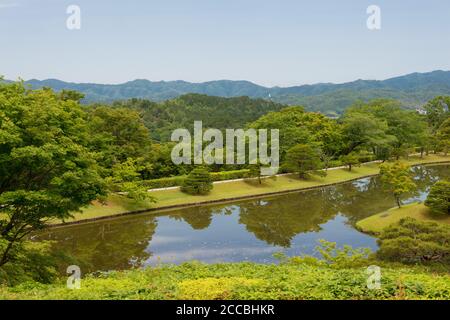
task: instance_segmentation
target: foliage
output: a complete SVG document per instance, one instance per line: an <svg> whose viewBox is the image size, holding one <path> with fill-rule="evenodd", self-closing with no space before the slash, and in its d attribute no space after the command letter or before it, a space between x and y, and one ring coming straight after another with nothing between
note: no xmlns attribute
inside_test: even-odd
<svg viewBox="0 0 450 320"><path fill-rule="evenodd" d="M77 299L140 300L205 299L269 300L278 299L291 300L326 299L348 300L363 299L449 299L450 279L448 274L431 274L423 268L415 267L401 267L385 263L382 267L381 288L374 290L367 287L367 268L372 262L368 260L366 265L357 264L353 267L337 268L327 264L317 264L316 258L302 261L279 264L233 263L205 264L194 262L177 265L166 265L137 270L83 276L80 290L70 290L66 288L65 280L51 285L45 285L33 283L26 283L12 288L0 287L0 299Z"/></svg>
<svg viewBox="0 0 450 320"><path fill-rule="evenodd" d="M392 164L386 163L380 165L380 178L382 182L386 189L390 191L394 196L396 200L397 204L400 209L401 206L401 196L406 193L410 193L415 191L417 187L412 177L411 173L410 168L407 164L400 162L396 162Z"/></svg>
<svg viewBox="0 0 450 320"><path fill-rule="evenodd" d="M173 177L162 178L156 179L144 180L143 183L146 187L150 189L165 188L180 186L182 185L182 184L186 178L186 176L175 176Z"/></svg>
<svg viewBox="0 0 450 320"><path fill-rule="evenodd" d="M281 111L268 113L249 125L251 128L260 129L279 129L280 156L281 161L285 160L286 156L288 150L298 144L314 143L321 147L324 153L331 156L338 152L341 142L340 129L336 122L319 113L305 112L304 108L299 106L283 108Z"/></svg>
<svg viewBox="0 0 450 320"><path fill-rule="evenodd" d="M14 259L0 267L0 286L3 285L11 286L30 281L33 281L41 283L51 283L57 280L59 275L56 267L61 263L70 263L71 259L68 257L51 248L52 243L47 241L37 242L25 241L16 244ZM8 244L6 240L0 238L0 250L3 250Z"/></svg>
<svg viewBox="0 0 450 320"><path fill-rule="evenodd" d="M143 185L139 171L142 171L145 166L141 161L141 159L127 159L125 162L119 163L113 166L112 171L112 175L105 180L110 184L111 189L129 198L134 199L140 201L149 200L152 202L157 202L150 194L145 186Z"/></svg>
<svg viewBox="0 0 450 320"><path fill-rule="evenodd" d="M316 249L321 256L321 260L320 260L333 267L338 268L346 268L360 266L367 264L367 260L370 254L371 254L371 250L367 248L361 248L355 249L348 245L344 245L342 249L337 247L336 243L323 240L320 240L320 245Z"/></svg>
<svg viewBox="0 0 450 320"><path fill-rule="evenodd" d="M436 96L449 93L449 71L435 71L429 73L411 74L382 81L361 80L340 84L323 84L309 85L281 88L277 87L271 88L260 86L247 81L234 81L224 80L201 83L191 83L182 81L153 82L145 80L136 80L113 86L101 84L85 84L69 83L57 80L33 80L26 82L36 87L51 87L56 90L67 89L79 91L86 95L85 102L110 102L114 100L123 100L133 98L145 98L154 101L161 101L169 99L173 99L188 93L196 93L222 97L236 97L245 96L256 98L270 99L280 103L291 105L303 105L310 111L321 112L331 116L335 116L343 113L347 107L358 101L368 101L382 97L399 100L403 106L410 109L422 104Z"/></svg>
<svg viewBox="0 0 450 320"><path fill-rule="evenodd" d="M291 170L298 173L301 178L305 179L311 174L323 176L327 173L324 171L320 170L321 166L320 149L316 147L309 144L299 144L289 149L286 158L286 166Z"/></svg>
<svg viewBox="0 0 450 320"><path fill-rule="evenodd" d="M256 120L261 116L271 111L277 111L282 109L283 105L260 99L251 99L247 97L224 98L220 97L197 94L187 94L174 99L159 103L155 103L147 100L136 99L132 99L125 102L115 102L114 107L136 110L141 113L143 121L149 130L152 137L155 141L165 142L170 141L170 136L173 130L179 128L186 128L193 132L194 121L203 121L203 128L215 128L220 130L224 130L228 128L244 128L246 124Z"/></svg>
<svg viewBox="0 0 450 320"><path fill-rule="evenodd" d="M351 171L353 166L356 166L360 164L360 157L357 153L353 152L350 153L341 157L341 162L349 167L349 171Z"/></svg>
<svg viewBox="0 0 450 320"><path fill-rule="evenodd" d="M344 153L347 154L358 148L382 148L386 146L394 139L386 134L387 128L387 124L373 115L368 113L364 113L358 110L349 109L343 117L342 122L343 138L345 142L345 146Z"/></svg>
<svg viewBox="0 0 450 320"><path fill-rule="evenodd" d="M210 173L212 181L220 181L237 179L241 179L246 177L249 175L250 171L249 169L242 169L240 170L234 170L226 171L212 172Z"/></svg>
<svg viewBox="0 0 450 320"><path fill-rule="evenodd" d="M211 176L209 172L205 168L201 167L197 167L187 176L181 187L181 191L189 194L196 195L203 195L208 194L212 190L213 186Z"/></svg>
<svg viewBox="0 0 450 320"><path fill-rule="evenodd" d="M410 218L404 218L397 223L388 227L380 234L378 242L380 247L377 253L377 257L384 260L401 262L406 263L423 263L438 262L446 264L450 263L450 226L439 224L432 222L423 222Z"/></svg>
<svg viewBox="0 0 450 320"><path fill-rule="evenodd" d="M205 300L218 299L223 300L229 298L232 292L238 290L251 290L259 285L264 283L264 279L249 279L242 277L210 277L208 278L194 279L181 281L178 286L179 288L179 299L198 300Z"/></svg>
<svg viewBox="0 0 450 320"><path fill-rule="evenodd" d="M175 176L173 177L162 178L156 179L144 180L143 183L148 189L165 188L170 187L181 186L186 177L187 176ZM210 172L210 174L212 181L222 181L227 180L240 179L248 177L249 175L252 176L249 169L242 169L240 170L235 170L214 172Z"/></svg>
<svg viewBox="0 0 450 320"><path fill-rule="evenodd" d="M427 113L426 118L427 116L427 121L433 132L437 131L444 121L448 119L450 115L449 111L450 105L450 96L437 96L428 102L424 107L424 108Z"/></svg>
<svg viewBox="0 0 450 320"><path fill-rule="evenodd" d="M31 231L42 228L49 219L66 219L74 212L106 193L106 186L99 173L100 169L96 161L96 154L89 149L90 133L86 119L86 115L76 101L65 99L48 89L32 91L25 89L22 83L15 83L8 85L0 84L0 177L0 238L8 244L0 251L0 266L16 258L19 253L20 243Z"/></svg>
<svg viewBox="0 0 450 320"><path fill-rule="evenodd" d="M437 131L436 136L436 146L438 150L443 151L446 156L450 150L450 117L448 117L441 125Z"/></svg>
<svg viewBox="0 0 450 320"><path fill-rule="evenodd" d="M94 150L101 152L98 159L104 167L109 168L130 158L144 158L149 156L151 145L149 130L145 126L138 112L125 108L113 108L105 106L97 106L95 105L87 109L88 113L88 121L92 135L91 142Z"/></svg>
<svg viewBox="0 0 450 320"><path fill-rule="evenodd" d="M438 214L445 214L450 215L450 181L443 180L435 183L431 188L427 198L424 204L431 209L432 212Z"/></svg>

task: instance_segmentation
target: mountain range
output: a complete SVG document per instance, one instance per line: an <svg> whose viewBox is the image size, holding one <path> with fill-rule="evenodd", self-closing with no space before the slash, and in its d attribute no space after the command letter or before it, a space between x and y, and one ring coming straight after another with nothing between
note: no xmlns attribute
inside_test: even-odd
<svg viewBox="0 0 450 320"><path fill-rule="evenodd" d="M33 79L25 82L35 88L50 87L58 91L64 89L76 90L85 94L84 103L101 102L108 103L117 100L124 100L132 98L143 98L158 102L178 97L188 93L195 93L223 97L230 97L247 96L253 98L262 98L289 105L304 105L308 110L319 111L331 115L341 113L346 107L359 100L366 101L377 98L389 98L398 99L407 108L415 108L420 106L437 95L450 95L450 71L443 71L439 70L426 73L415 73L383 80L358 80L341 84L325 83L287 87L264 87L248 81L221 80L198 83L194 83L183 81L152 81L139 79L120 84L73 83L54 79L39 80Z"/></svg>

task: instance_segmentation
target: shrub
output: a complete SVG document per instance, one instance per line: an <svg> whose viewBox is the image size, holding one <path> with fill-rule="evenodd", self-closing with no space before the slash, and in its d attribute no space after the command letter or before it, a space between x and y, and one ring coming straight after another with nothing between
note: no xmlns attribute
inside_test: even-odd
<svg viewBox="0 0 450 320"><path fill-rule="evenodd" d="M211 177L213 181L221 181L226 180L239 179L247 177L250 171L249 169L241 169L243 170L223 171L217 172L213 172L211 173Z"/></svg>
<svg viewBox="0 0 450 320"><path fill-rule="evenodd" d="M347 166L348 166L348 170L351 171L353 166L357 166L360 165L360 159L358 154L353 152L351 153L350 153L341 157L341 162Z"/></svg>
<svg viewBox="0 0 450 320"><path fill-rule="evenodd" d="M178 176L147 180L143 181L144 186L145 186L149 189L164 188L180 186L182 185L187 176L183 174L182 176ZM212 181L221 181L226 180L239 179L247 177L249 173L250 169L244 169L240 170L225 171L215 172L210 173Z"/></svg>
<svg viewBox="0 0 450 320"><path fill-rule="evenodd" d="M359 161L362 163L370 162L375 160L376 158L376 156L372 153L366 151L362 151L358 153Z"/></svg>
<svg viewBox="0 0 450 320"><path fill-rule="evenodd" d="M239 288L244 288L248 290L250 287L261 284L265 281L261 279L249 279L241 277L225 277L221 278L208 278L188 280L184 280L179 285L179 299L198 300L219 300L230 299L231 294Z"/></svg>
<svg viewBox="0 0 450 320"><path fill-rule="evenodd" d="M143 183L146 187L150 189L159 188L165 188L178 186L182 185L183 181L185 180L186 176L173 176L175 177L170 177L155 179L147 180L143 181Z"/></svg>
<svg viewBox="0 0 450 320"><path fill-rule="evenodd" d="M378 258L390 261L397 261L405 263L420 263L433 262L450 263L450 226L428 222L423 222L410 218L404 218L397 223L383 230L379 237L378 243L380 247L377 253Z"/></svg>
<svg viewBox="0 0 450 320"><path fill-rule="evenodd" d="M211 176L209 172L203 167L198 167L191 171L191 172L188 176L184 181L181 187L181 191L189 194L196 195L198 194L203 195L208 193L212 190L213 186Z"/></svg>
<svg viewBox="0 0 450 320"><path fill-rule="evenodd" d="M432 213L442 214L446 214L450 215L450 182L443 180L439 181L433 185L427 198L424 204L431 209Z"/></svg>

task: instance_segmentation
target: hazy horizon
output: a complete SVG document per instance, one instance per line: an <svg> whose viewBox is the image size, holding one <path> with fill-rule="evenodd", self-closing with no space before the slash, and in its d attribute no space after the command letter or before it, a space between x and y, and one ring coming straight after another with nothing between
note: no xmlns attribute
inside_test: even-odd
<svg viewBox="0 0 450 320"><path fill-rule="evenodd" d="M59 79L67 82L86 83L119 84L132 80L206 82L220 79L249 81L267 87L283 87L321 83L343 83L358 80L381 80L417 72L423 73L438 70L450 70L450 43L445 40L450 31L450 3L437 0L424 1L350 0L338 3L330 0L321 0L312 2L288 0L277 2L261 0L237 1L178 0L136 1L129 3L114 3L104 0L42 0L38 2L30 0L0 0L0 35L4 45L0 53L0 74L7 79ZM368 5L378 5L381 10L381 30L369 30L366 25ZM78 5L81 10L81 30L70 30L65 26L69 15L66 11L69 5Z"/></svg>
<svg viewBox="0 0 450 320"><path fill-rule="evenodd" d="M356 79L348 81L342 82L336 82L324 81L312 83L303 83L295 84L287 86L265 86L250 80L244 79L215 79L197 82L184 80L185 79L165 80L161 80L145 79L141 78L131 79L123 82L111 83L89 82L75 82L53 77L49 78L34 78L24 79L19 77L18 79L6 79L4 80L16 81L20 79L27 81L35 80L39 81L56 80L68 83L85 84L113 85L118 85L139 80L154 82L173 82L180 81L198 84L219 81L243 81L250 82L257 85L266 87L270 88L277 87L283 88L288 87L308 85L327 84L342 84L356 81L360 80L367 81L382 81L390 79L409 75L418 73L423 74L442 71L443 72L450 72L450 70L432 70L424 72L412 72L405 74L397 75L392 77L380 79Z"/></svg>

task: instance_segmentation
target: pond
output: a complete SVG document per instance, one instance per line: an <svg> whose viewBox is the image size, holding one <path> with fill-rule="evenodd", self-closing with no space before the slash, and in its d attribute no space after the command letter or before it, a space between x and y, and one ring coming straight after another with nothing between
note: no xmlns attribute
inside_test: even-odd
<svg viewBox="0 0 450 320"><path fill-rule="evenodd" d="M272 254L282 252L290 256L306 254L313 255L318 254L315 249L320 239L335 242L340 246L347 244L355 248L362 247L377 249L376 239L355 229L354 225L358 220L394 207L395 203L393 196L382 189L378 176L314 190L242 201L225 204L194 207L158 213L154 212L79 225L51 229L34 236L34 240L55 240L54 248L76 258L83 272L102 271L143 267L160 263L180 263L192 260L199 260L207 263L249 261L267 263L276 261ZM450 177L450 166L446 165L414 167L414 172L419 192L404 197L404 202L423 201L426 197L430 187L437 179Z"/></svg>

